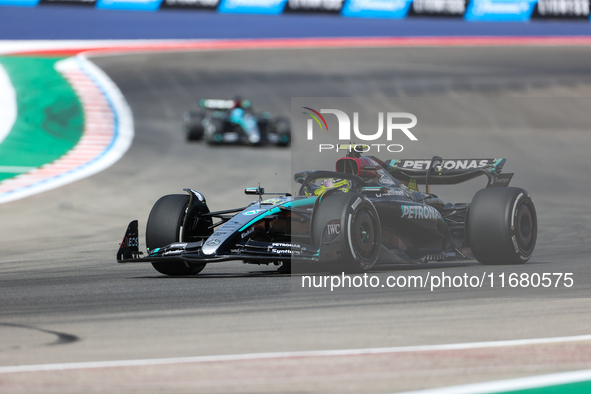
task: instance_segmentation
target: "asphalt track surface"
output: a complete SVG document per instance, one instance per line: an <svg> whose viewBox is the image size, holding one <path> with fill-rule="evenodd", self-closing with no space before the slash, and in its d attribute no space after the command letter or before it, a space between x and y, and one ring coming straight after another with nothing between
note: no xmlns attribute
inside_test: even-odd
<svg viewBox="0 0 591 394"><path fill-rule="evenodd" d="M288 351L386 347L565 336L591 333L589 265L591 212L588 156L591 94L591 48L582 47L310 49L133 55L94 59L122 90L134 113L137 134L128 154L111 168L95 176L40 195L0 206L3 272L0 278L0 366ZM181 133L181 114L203 97L231 97L238 93L248 96L258 108L289 115L291 97L368 97L355 100L361 111L373 111L377 106L409 108L421 122L418 143L405 146L405 158L506 156L508 171L517 173L511 183L529 190L537 207L540 231L536 253L527 265L516 267L487 267L471 262L378 268L374 273L384 280L388 275L469 274L527 272L574 272L575 287L526 290L456 288L431 292L426 289L356 289L334 292L324 289L301 289L300 278L276 273L275 267L253 266L233 262L211 265L195 278L162 277L148 265L118 265L113 258L128 221L139 218L141 237L151 205L163 194L178 193L190 186L204 193L212 210L239 206L251 200L240 191L261 181L267 190L288 190L293 169L298 169L305 151L297 136L292 150L236 147L212 149L200 144L186 144ZM494 349L252 361L3 374L0 378L2 392L242 392L393 392L589 368L591 364L591 342ZM446 189L440 193L445 200L468 201L459 191ZM331 169L333 156L326 163L311 160L307 164Z"/></svg>

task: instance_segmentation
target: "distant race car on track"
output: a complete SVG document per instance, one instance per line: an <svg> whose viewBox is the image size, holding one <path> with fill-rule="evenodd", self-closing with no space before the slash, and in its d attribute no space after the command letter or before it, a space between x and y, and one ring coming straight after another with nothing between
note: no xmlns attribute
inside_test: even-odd
<svg viewBox="0 0 591 394"><path fill-rule="evenodd" d="M262 187L248 188L244 192L260 198L247 206L214 212L209 211L205 197L196 190L184 189L188 194L165 195L156 202L149 216L146 231L147 255L142 258L139 248L137 219L130 223L116 257L119 263L150 262L158 272L169 275L191 275L199 273L206 264L234 260L257 264L282 264L285 269L298 262L323 263L333 272L368 270L377 263L416 263L475 259L484 264L519 264L528 261L533 252L537 236L537 220L535 208L530 195L523 189L508 186L513 174L500 174L506 159L478 159L444 160L436 156L429 160L390 160L385 162L373 157L363 157L353 151L336 162L336 171L315 170L296 173L293 179L301 185L296 196L285 193L266 193ZM487 186L477 192L470 203L444 203L441 198L430 192L430 185L457 184L481 175L487 176ZM418 192L418 184L425 185L425 192ZM275 196L269 199L262 198L266 194Z"/></svg>
<svg viewBox="0 0 591 394"><path fill-rule="evenodd" d="M269 112L263 112L256 115L249 100L238 99L232 100L204 99L199 102L200 110L184 112L183 121L187 141L194 141L204 140L211 145L229 144L289 146L291 141L291 131L289 119L282 117L273 118Z"/></svg>

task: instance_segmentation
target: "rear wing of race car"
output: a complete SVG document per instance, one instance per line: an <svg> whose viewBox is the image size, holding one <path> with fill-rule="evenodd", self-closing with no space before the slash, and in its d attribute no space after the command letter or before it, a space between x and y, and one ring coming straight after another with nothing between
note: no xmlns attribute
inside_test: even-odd
<svg viewBox="0 0 591 394"><path fill-rule="evenodd" d="M199 106L202 108L214 110L224 110L231 109L235 107L235 100L213 99L203 99L199 101Z"/></svg>
<svg viewBox="0 0 591 394"><path fill-rule="evenodd" d="M511 173L501 174L502 169L506 161L504 158L490 159L444 159L436 156L431 159L408 159L390 160L385 162L387 171L395 178L412 186L413 184L438 185L449 185L456 184L470 180L480 176L485 175L488 179L487 187L503 187L508 186L513 174Z"/></svg>

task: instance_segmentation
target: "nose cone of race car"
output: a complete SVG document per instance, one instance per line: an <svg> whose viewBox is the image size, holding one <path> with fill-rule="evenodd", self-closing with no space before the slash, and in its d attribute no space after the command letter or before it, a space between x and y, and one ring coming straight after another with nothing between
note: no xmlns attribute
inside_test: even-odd
<svg viewBox="0 0 591 394"><path fill-rule="evenodd" d="M209 256L218 255L225 250L227 250L227 245L232 244L232 240L236 238L239 233L244 230L249 223L257 221L259 217L270 214L275 205L265 205L253 204L241 212L236 215L229 221L220 226L217 231L208 238L202 247L201 252L204 255Z"/></svg>

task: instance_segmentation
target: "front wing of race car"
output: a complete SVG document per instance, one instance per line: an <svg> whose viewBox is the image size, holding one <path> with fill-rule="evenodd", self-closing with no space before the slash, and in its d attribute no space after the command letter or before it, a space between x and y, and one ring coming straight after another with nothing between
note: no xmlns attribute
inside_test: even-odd
<svg viewBox="0 0 591 394"><path fill-rule="evenodd" d="M263 242L250 239L242 244L237 244L229 249L220 251L214 255L204 255L201 250L205 241L191 242L176 242L150 251L145 255L139 250L138 221L134 220L129 225L123 240L117 253L117 263L144 263L167 262L210 263L236 260L240 260L251 263L258 263L288 262L294 259L313 262L321 260L321 256L326 256L334 253L332 245L323 243L320 248L314 246L297 243L281 242Z"/></svg>

